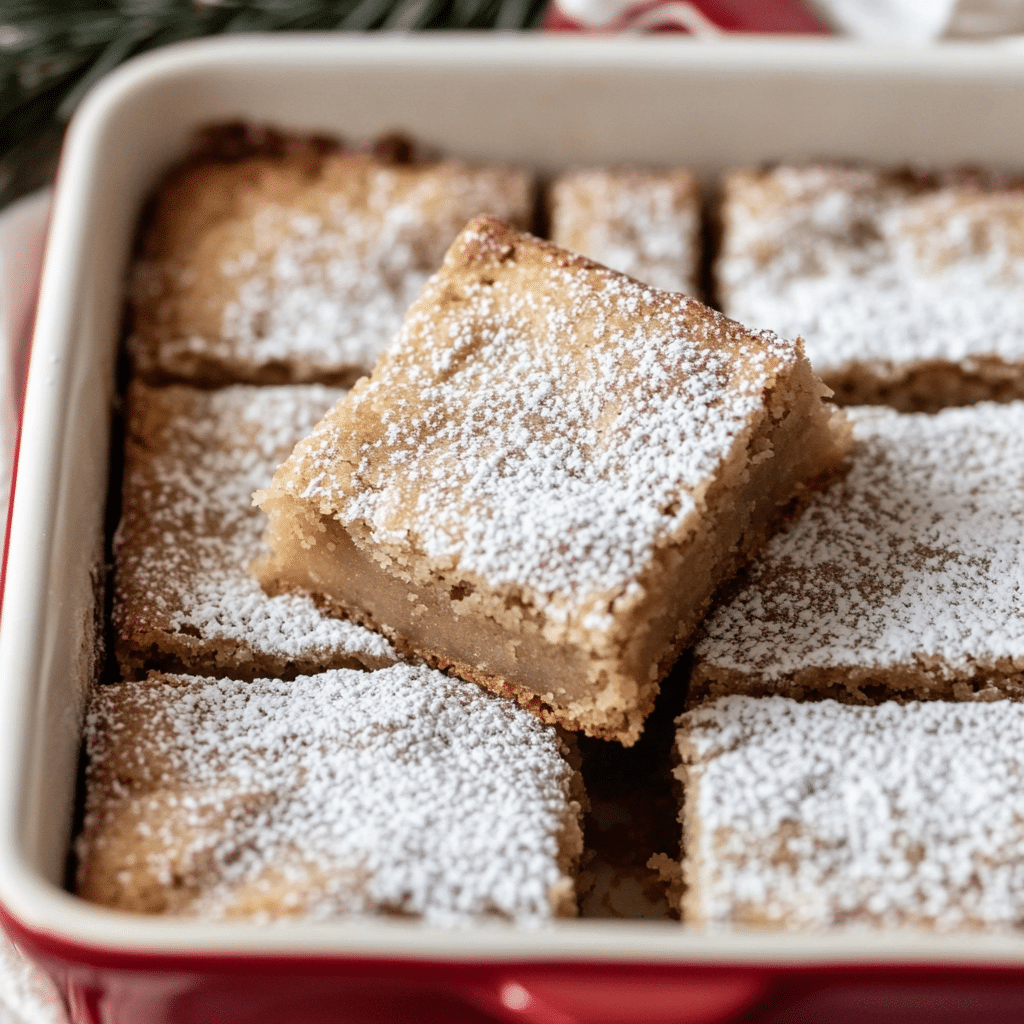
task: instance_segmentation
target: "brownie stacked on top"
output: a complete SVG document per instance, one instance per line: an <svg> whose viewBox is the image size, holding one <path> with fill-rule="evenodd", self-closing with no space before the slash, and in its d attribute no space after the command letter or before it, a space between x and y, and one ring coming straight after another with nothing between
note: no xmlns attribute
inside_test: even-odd
<svg viewBox="0 0 1024 1024"><path fill-rule="evenodd" d="M269 514L272 555L258 570L269 591L305 590L336 611L383 632L400 649L518 700L545 720L628 744L637 740L662 678L696 629L717 587L763 544L783 509L840 463L846 434L797 343L750 331L681 294L658 291L489 218L477 218L462 232L372 375L358 384L295 450L257 500Z"/></svg>

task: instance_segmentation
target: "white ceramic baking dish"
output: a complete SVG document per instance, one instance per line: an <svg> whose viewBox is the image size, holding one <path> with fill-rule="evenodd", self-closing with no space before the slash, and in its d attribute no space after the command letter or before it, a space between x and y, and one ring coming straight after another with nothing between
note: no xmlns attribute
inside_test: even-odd
<svg viewBox="0 0 1024 1024"><path fill-rule="evenodd" d="M160 171L183 153L197 125L232 119L331 132L359 142L396 128L454 155L525 162L549 171L572 163L641 162L687 164L709 174L732 164L781 158L833 158L1024 166L1024 58L1011 45L957 46L909 51L863 47L836 40L734 40L709 44L680 39L583 39L559 37L232 37L170 48L127 64L96 87L75 117L62 161L32 356L10 538L0 653L0 914L9 930L62 980L77 1021L127 1022L477 1020L482 1014L538 1024L639 1020L701 1024L763 1009L778 1020L955 1019L968 1008L987 1021L1024 1016L1024 937L857 932L821 935L707 934L667 923L578 921L536 930L489 927L442 931L399 920L344 921L331 925L208 924L125 915L85 904L62 887L74 802L82 699L93 670L96 567L101 557L111 409L126 263L140 206Z"/></svg>

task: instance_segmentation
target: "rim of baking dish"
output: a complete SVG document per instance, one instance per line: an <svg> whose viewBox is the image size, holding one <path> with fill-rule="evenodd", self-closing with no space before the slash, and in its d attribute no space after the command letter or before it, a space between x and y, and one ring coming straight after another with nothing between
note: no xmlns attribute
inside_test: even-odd
<svg viewBox="0 0 1024 1024"><path fill-rule="evenodd" d="M119 953L251 954L473 961L604 960L709 964L956 964L1000 967L1024 964L1024 938L1014 933L937 935L912 930L846 930L823 934L694 930L672 922L566 921L529 929L485 922L470 927L441 929L402 919L358 918L323 924L283 922L268 926L148 917L93 906L52 883L29 861L17 842L31 745L38 742L35 699L41 666L32 639L51 598L46 589L47 544L57 495L58 461L23 460L18 470L17 495L8 529L7 596L0 635L0 920L15 933L46 946ZM531 68L628 69L642 59L646 67L757 71L774 74L813 71L990 78L1013 72L1024 84L1019 42L956 44L917 49L860 44L841 39L736 37L709 43L677 38L611 39L598 37L437 35L413 37L285 34L272 36L238 36L179 44L132 60L101 81L84 100L69 129L55 196L23 426L35 449L57 452L66 435L67 361L60 357L72 329L82 282L78 270L87 253L86 218L89 194L98 173L98 141L104 126L131 92L205 68L251 67L254 61L281 71L340 61L353 66L445 67L452 71L485 63L505 63L526 74Z"/></svg>

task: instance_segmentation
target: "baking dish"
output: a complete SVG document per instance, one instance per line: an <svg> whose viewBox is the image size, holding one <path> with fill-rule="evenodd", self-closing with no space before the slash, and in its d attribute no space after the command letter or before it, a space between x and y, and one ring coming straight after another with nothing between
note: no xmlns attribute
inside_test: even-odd
<svg viewBox="0 0 1024 1024"><path fill-rule="evenodd" d="M62 888L73 817L81 705L93 673L112 402L125 269L140 205L159 172L184 151L197 125L233 119L335 133L355 142L397 129L458 156L526 162L547 171L578 162L682 162L708 175L734 163L815 157L1024 166L1024 63L1012 45L958 46L906 51L824 40L721 41L468 37L233 37L173 47L131 62L94 88L73 121L62 160L32 355L12 518L0 647L0 914L10 933L62 981L76 1022L287 1022L504 1020L548 1024L637 1020L703 1024L754 1014L765 1020L954 1020L969 1012L988 1020L1018 1020L1024 1013L1024 936L855 932L815 935L698 932L668 923L579 921L526 930L495 926L437 931L403 920L352 920L330 925L210 924L130 916L86 904Z"/></svg>

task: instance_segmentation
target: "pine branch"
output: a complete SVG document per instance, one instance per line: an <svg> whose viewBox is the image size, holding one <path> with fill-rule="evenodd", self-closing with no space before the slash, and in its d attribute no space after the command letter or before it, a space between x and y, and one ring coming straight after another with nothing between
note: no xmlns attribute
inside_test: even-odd
<svg viewBox="0 0 1024 1024"><path fill-rule="evenodd" d="M64 126L83 96L97 79L131 56L171 43L218 33L281 31L531 28L539 19L545 0L0 0L0 206L37 186L54 164Z"/></svg>

